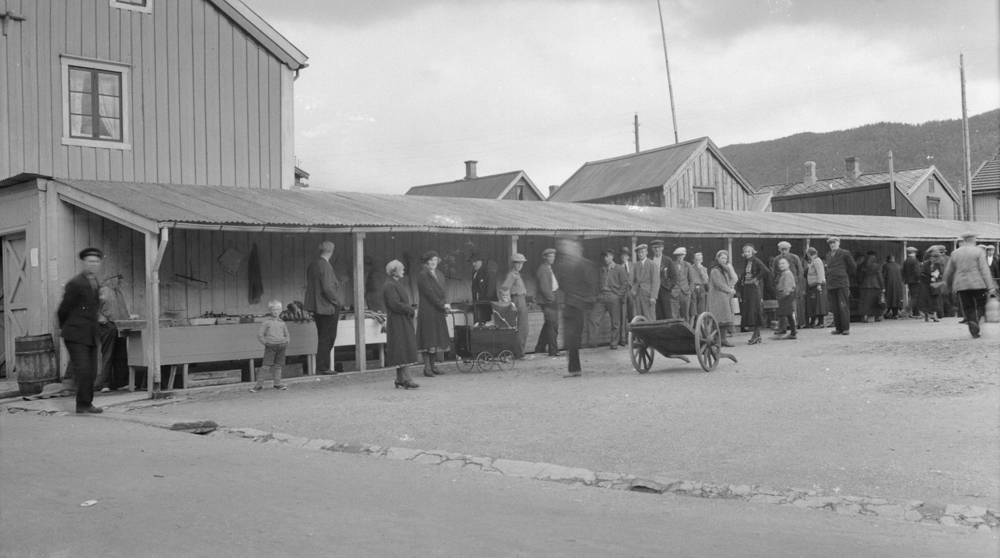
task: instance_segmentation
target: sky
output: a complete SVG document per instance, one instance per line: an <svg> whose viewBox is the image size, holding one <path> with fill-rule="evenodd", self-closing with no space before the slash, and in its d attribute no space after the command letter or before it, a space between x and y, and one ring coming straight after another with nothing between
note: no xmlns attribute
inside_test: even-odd
<svg viewBox="0 0 1000 558"><path fill-rule="evenodd" d="M639 146L644 151L675 142L657 0L243 0L310 58L295 84L296 156L314 188L401 195L412 186L463 179L466 160L476 160L479 177L522 169L543 193L567 180L583 163L635 153L634 118L639 115ZM959 53L964 53L969 116L1000 107L1000 1L984 0L661 0L679 141L708 136L718 146L780 138L797 133L842 130L880 121L914 123L961 118Z"/></svg>

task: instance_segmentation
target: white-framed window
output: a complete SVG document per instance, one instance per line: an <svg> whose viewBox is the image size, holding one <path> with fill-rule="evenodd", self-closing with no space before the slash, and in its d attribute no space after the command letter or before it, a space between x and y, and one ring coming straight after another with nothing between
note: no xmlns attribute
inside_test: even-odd
<svg viewBox="0 0 1000 558"><path fill-rule="evenodd" d="M695 189L695 207L704 208L716 208L715 197L715 191L710 189Z"/></svg>
<svg viewBox="0 0 1000 558"><path fill-rule="evenodd" d="M146 13L152 13L153 9L153 0L110 0L110 6L113 8L136 11Z"/></svg>
<svg viewBox="0 0 1000 558"><path fill-rule="evenodd" d="M932 197L927 197L928 218L936 219L940 219L940 199Z"/></svg>
<svg viewBox="0 0 1000 558"><path fill-rule="evenodd" d="M65 55L61 55L62 75L63 125L62 144L67 145L130 150L130 118L130 65Z"/></svg>
<svg viewBox="0 0 1000 558"><path fill-rule="evenodd" d="M927 183L928 181L928 192L931 193L935 193L935 181L933 177L929 177Z"/></svg>

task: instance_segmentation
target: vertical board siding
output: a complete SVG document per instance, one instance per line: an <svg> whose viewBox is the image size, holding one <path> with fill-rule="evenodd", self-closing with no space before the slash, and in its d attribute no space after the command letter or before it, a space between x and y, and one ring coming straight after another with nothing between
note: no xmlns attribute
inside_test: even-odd
<svg viewBox="0 0 1000 558"><path fill-rule="evenodd" d="M282 140L284 112L292 110L291 87L282 87L284 73L291 71L205 0L154 1L152 14L111 7L108 0L1 0L0 11L24 14L25 22L8 21L0 62L0 179L24 172L71 178L281 188L283 170L294 167L294 154ZM126 64L131 68L129 130L131 148L127 150L62 145L63 120L61 55L71 55Z"/></svg>

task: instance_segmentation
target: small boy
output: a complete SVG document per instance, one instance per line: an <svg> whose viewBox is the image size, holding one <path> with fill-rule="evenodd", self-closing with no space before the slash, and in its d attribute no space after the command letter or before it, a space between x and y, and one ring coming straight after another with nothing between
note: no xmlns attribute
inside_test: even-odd
<svg viewBox="0 0 1000 558"><path fill-rule="evenodd" d="M790 262L783 257L778 260L778 277L776 283L776 288L778 300L778 306L776 314L779 318L783 317L787 319L789 329L789 333L781 339L797 340L796 332L795 313L795 304L796 280L790 268Z"/></svg>
<svg viewBox="0 0 1000 558"><path fill-rule="evenodd" d="M290 336L286 324L279 317L284 305L279 301L273 300L268 303L269 314L262 323L258 333L258 339L264 346L264 354L262 366L258 374L257 383L250 391L255 392L262 390L266 369L271 371L275 389L286 390L286 386L281 383L281 369L285 362L285 354L287 346L290 341Z"/></svg>

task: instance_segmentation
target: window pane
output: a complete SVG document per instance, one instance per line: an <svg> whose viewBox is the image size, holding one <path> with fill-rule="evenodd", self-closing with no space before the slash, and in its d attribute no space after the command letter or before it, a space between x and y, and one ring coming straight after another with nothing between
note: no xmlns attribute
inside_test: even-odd
<svg viewBox="0 0 1000 558"><path fill-rule="evenodd" d="M120 98L111 96L99 95L99 106L100 116L105 117L105 116L119 118L120 116Z"/></svg>
<svg viewBox="0 0 1000 558"><path fill-rule="evenodd" d="M89 116L79 116L75 115L71 117L71 136L80 136L93 137L92 118Z"/></svg>
<svg viewBox="0 0 1000 558"><path fill-rule="evenodd" d="M121 135L120 120L113 118L100 118L101 125L100 136L103 139L121 140Z"/></svg>
<svg viewBox="0 0 1000 558"><path fill-rule="evenodd" d="M70 90L74 91L91 92L91 71L81 70L70 68Z"/></svg>
<svg viewBox="0 0 1000 558"><path fill-rule="evenodd" d="M85 93L70 93L70 110L71 114L91 115L92 111L92 95Z"/></svg>
<svg viewBox="0 0 1000 558"><path fill-rule="evenodd" d="M714 208L714 193L710 192L697 192L697 207L705 207Z"/></svg>
<svg viewBox="0 0 1000 558"><path fill-rule="evenodd" d="M99 93L103 95L111 95L120 96L120 74L102 73L98 74L99 82Z"/></svg>

